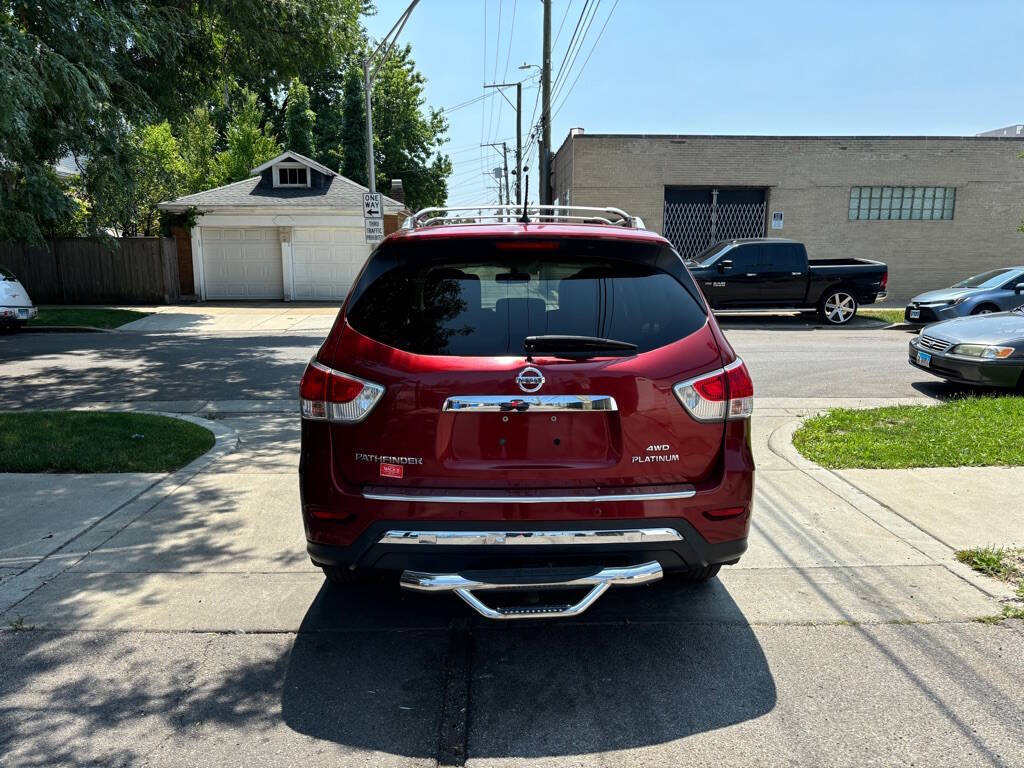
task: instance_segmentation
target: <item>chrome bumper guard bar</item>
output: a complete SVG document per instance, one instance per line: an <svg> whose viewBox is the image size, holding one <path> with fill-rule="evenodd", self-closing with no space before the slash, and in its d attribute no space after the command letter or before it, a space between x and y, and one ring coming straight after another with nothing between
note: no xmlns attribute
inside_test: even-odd
<svg viewBox="0 0 1024 768"><path fill-rule="evenodd" d="M588 575L572 575L566 578L558 578L559 569L547 569L517 578L514 572L493 572L493 578L485 572L470 575L429 573L414 571L404 571L400 578L401 588L425 592L454 592L485 618L501 620L513 619L570 617L580 615L592 605L612 586L631 586L649 583L660 580L663 574L660 564L655 561L627 567L608 567ZM484 604L473 591L487 591L500 592L528 590L538 591L580 588L591 587L585 596L576 603L521 607L492 607ZM561 569L576 574L579 569Z"/></svg>

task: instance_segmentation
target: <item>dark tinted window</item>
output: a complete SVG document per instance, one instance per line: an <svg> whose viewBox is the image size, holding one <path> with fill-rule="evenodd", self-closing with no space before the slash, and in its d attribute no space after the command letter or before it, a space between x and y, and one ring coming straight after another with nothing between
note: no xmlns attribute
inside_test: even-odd
<svg viewBox="0 0 1024 768"><path fill-rule="evenodd" d="M953 285L954 288L994 288L999 286L1002 280L1008 276L1011 270L1006 268L993 270L968 278Z"/></svg>
<svg viewBox="0 0 1024 768"><path fill-rule="evenodd" d="M663 346L695 332L707 319L679 257L666 248L615 243L559 242L554 252L502 252L493 241L451 242L446 249L440 242L423 249L407 243L378 249L354 293L347 320L356 330L387 345L418 354L485 356L520 355L525 336L550 334L594 336L636 343L640 352ZM451 250L451 255L438 258L438 251ZM629 260L630 250L643 258Z"/></svg>
<svg viewBox="0 0 1024 768"><path fill-rule="evenodd" d="M764 271L765 261L764 250L760 244L747 244L735 247L724 256L725 259L731 259L733 263L733 271L743 273Z"/></svg>
<svg viewBox="0 0 1024 768"><path fill-rule="evenodd" d="M783 272L793 272L802 271L806 265L803 256L799 247L792 244L772 244L766 247L769 249L770 256L769 261L774 271Z"/></svg>
<svg viewBox="0 0 1024 768"><path fill-rule="evenodd" d="M713 245L691 259L695 262L702 264L707 264L710 262L730 244L727 242L721 242Z"/></svg>

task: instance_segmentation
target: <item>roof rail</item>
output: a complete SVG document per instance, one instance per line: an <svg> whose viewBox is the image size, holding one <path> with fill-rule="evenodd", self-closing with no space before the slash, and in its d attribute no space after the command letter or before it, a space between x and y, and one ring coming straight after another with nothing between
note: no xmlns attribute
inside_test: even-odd
<svg viewBox="0 0 1024 768"><path fill-rule="evenodd" d="M500 205L445 207L433 207L422 209L406 219L402 228L410 229L447 224L531 223L538 222L590 223L646 229L641 217L633 216L618 208L529 204L527 205Z"/></svg>

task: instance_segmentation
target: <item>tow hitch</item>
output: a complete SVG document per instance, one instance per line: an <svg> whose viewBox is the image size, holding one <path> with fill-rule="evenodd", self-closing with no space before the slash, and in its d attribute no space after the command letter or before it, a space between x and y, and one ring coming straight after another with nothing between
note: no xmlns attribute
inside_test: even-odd
<svg viewBox="0 0 1024 768"><path fill-rule="evenodd" d="M450 574L403 571L400 582L403 589L427 592L454 592L482 616L493 619L551 618L577 616L589 608L612 586L632 586L655 582L662 578L662 569L657 560L632 566L600 568L554 568L468 571ZM535 606L491 607L480 600L473 592L542 591L587 588L591 588L578 602Z"/></svg>

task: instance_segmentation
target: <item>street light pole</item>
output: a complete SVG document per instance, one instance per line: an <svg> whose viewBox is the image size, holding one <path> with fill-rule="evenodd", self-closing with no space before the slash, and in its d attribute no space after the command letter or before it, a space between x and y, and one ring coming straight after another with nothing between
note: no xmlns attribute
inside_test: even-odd
<svg viewBox="0 0 1024 768"><path fill-rule="evenodd" d="M366 128L367 132L366 141L368 181L367 185L371 193L376 193L375 165L373 143L372 100L372 89L374 81L381 67L395 47L398 37L419 0L412 0L409 5L392 28L373 51L363 59L365 104L366 114ZM374 62L379 54L379 60Z"/></svg>

